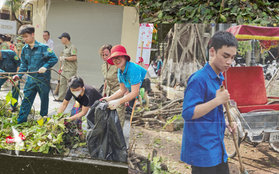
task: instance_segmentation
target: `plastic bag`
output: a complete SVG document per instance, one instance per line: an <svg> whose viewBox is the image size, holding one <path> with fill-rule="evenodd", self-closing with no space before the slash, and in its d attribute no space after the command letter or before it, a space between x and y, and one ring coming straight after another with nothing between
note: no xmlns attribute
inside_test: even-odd
<svg viewBox="0 0 279 174"><path fill-rule="evenodd" d="M86 139L87 145L91 158L104 160L115 161L127 162L127 151L126 144L121 126L119 120L118 115L116 110L111 110L107 107L108 103L104 101L96 101L92 107L90 112L87 116L88 130L86 135Z"/></svg>

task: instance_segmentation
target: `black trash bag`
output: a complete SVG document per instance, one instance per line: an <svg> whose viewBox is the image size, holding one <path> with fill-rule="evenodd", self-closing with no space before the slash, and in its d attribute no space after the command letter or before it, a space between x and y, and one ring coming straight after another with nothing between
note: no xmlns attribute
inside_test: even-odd
<svg viewBox="0 0 279 174"><path fill-rule="evenodd" d="M102 84L102 85L98 90L99 93L102 94L104 88L104 84Z"/></svg>
<svg viewBox="0 0 279 174"><path fill-rule="evenodd" d="M90 155L92 159L127 162L127 149L121 125L119 121L118 115L116 110L111 110L107 107L108 103L104 101L96 101L92 107L90 112L87 117L88 127L89 130L87 131L86 138L87 145Z"/></svg>

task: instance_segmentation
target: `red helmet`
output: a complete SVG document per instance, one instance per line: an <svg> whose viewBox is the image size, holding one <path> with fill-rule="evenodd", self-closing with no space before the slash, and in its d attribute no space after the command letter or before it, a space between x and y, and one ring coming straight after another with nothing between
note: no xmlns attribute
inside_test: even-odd
<svg viewBox="0 0 279 174"><path fill-rule="evenodd" d="M108 59L107 62L112 65L114 65L113 60L112 62L112 58L120 56L126 56L128 58L127 61L130 61L130 57L127 53L125 47L124 47L121 45L118 45L114 46L111 50L111 55Z"/></svg>

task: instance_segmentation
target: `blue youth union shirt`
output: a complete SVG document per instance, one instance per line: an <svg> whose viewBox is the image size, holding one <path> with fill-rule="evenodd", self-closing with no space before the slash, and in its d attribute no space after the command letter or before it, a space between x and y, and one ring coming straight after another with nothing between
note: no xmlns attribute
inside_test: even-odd
<svg viewBox="0 0 279 174"><path fill-rule="evenodd" d="M2 60L0 62L0 68L6 72L15 72L17 71L17 67L20 67L20 62L21 62L19 58L14 51L10 50L1 50L2 58Z"/></svg>
<svg viewBox="0 0 279 174"><path fill-rule="evenodd" d="M37 71L42 67L46 67L44 68L48 69L52 67L57 63L58 59L57 57L51 49L46 45L36 41L35 42L33 49L27 44L23 47L21 54L21 64L19 72L28 72L26 71L33 72ZM44 78L41 74L37 73L35 74L30 74L31 77L32 75L35 79L39 79L44 82L46 82ZM46 71L43 75L45 76L48 81L50 78L50 71ZM19 77L22 77L22 74L20 74Z"/></svg>
<svg viewBox="0 0 279 174"><path fill-rule="evenodd" d="M212 167L222 163L223 159L225 163L228 157L225 149L224 140L224 132L226 127L225 122L222 105L220 105L202 117L193 120L191 119L194 114L194 110L197 105L205 103L215 98L216 92L220 87L224 78L221 72L218 77L217 75L208 63L205 66L205 67L191 75L188 81L187 87L184 93L184 98L182 116L185 120L184 125L182 141L181 160L191 165L199 167Z"/></svg>
<svg viewBox="0 0 279 174"><path fill-rule="evenodd" d="M140 83L140 87L141 86L147 72L144 68L132 62L127 61L125 67L124 71L122 73L120 67L118 70L118 77L119 83L124 83L125 87L129 89L130 92L131 90L131 85L135 85L139 83Z"/></svg>

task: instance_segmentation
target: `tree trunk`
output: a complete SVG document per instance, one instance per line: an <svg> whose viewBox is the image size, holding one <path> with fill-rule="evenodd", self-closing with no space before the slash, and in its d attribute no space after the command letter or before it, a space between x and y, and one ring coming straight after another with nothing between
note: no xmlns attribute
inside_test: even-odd
<svg viewBox="0 0 279 174"><path fill-rule="evenodd" d="M19 23L21 24L19 25L23 25L23 23L16 17L15 12L12 12L12 14L15 18L15 20Z"/></svg>
<svg viewBox="0 0 279 174"><path fill-rule="evenodd" d="M162 79L164 84L168 86L172 87L176 84L187 85L187 80L191 74L198 70L201 66L196 56L196 49L198 36L197 33L196 24L174 24L174 26L169 32L167 36L167 47L165 53L165 57L162 70Z"/></svg>

